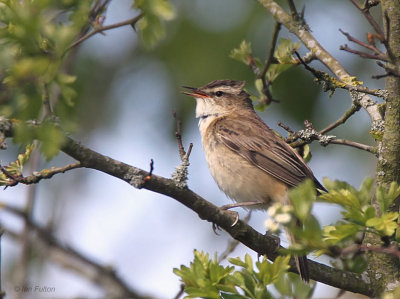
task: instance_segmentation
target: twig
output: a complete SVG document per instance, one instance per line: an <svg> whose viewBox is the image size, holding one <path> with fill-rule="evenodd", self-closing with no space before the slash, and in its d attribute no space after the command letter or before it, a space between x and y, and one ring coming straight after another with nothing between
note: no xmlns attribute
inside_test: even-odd
<svg viewBox="0 0 400 299"><path fill-rule="evenodd" d="M367 151L376 155L377 151L376 147L371 146L348 140L344 139L339 139L332 135L324 135L313 128L311 123L306 120L305 125L306 129L296 132L287 138L286 137L286 142L290 143L292 147L296 148L312 142L317 139L322 146L326 146L330 144L339 144L349 146ZM338 126L342 122L343 122L351 116L350 111L349 114L344 116L336 122L324 129L325 131L330 130ZM292 132L287 126L283 126L285 127Z"/></svg>
<svg viewBox="0 0 400 299"><path fill-rule="evenodd" d="M271 65L275 60L274 55L280 29L281 29L281 24L277 22L276 21L274 28L273 35L269 51L269 54L267 60L263 69L259 76L259 77L262 81L263 87L263 93L265 94L266 98L264 102L264 104L268 104L271 102L280 102L277 100L273 99L272 95L269 89L271 82L270 82L266 79L266 75L268 70Z"/></svg>
<svg viewBox="0 0 400 299"><path fill-rule="evenodd" d="M361 41L357 39L341 29L339 29L340 32L344 35L345 35L348 40L353 42L372 51L375 55L372 55L367 53L354 50L351 49L347 47L347 45L339 47L342 51L343 50L360 55L362 57L373 59L376 59L384 61L389 61L389 58L382 52L373 44L373 39L371 40L372 44L368 44Z"/></svg>
<svg viewBox="0 0 400 299"><path fill-rule="evenodd" d="M286 125L280 122L278 122L278 126L282 127L284 129L291 134L294 135L296 134L296 132L292 130Z"/></svg>
<svg viewBox="0 0 400 299"><path fill-rule="evenodd" d="M333 92L336 88L345 89L351 91L355 91L364 93L376 96L381 98L386 99L388 95L386 90L376 89L372 90L366 87L360 86L356 86L342 82L338 82L336 79L332 78L326 73L315 69L311 67L305 62L297 51L295 53L300 63L305 67L305 69L311 72L317 80L319 82L324 82L324 88L323 86L324 91L329 91Z"/></svg>
<svg viewBox="0 0 400 299"><path fill-rule="evenodd" d="M146 183L151 180L154 169L154 160L152 159L150 159L150 168L147 176L144 177L140 185L137 186L138 190L139 189L143 188Z"/></svg>
<svg viewBox="0 0 400 299"><path fill-rule="evenodd" d="M181 160L183 160L186 154L182 141L181 121L178 117L177 114L176 109L173 113L173 116L176 122L176 129L175 136L177 140L178 144L179 156L180 154Z"/></svg>
<svg viewBox="0 0 400 299"><path fill-rule="evenodd" d="M53 109L49 98L49 94L48 89L45 83L41 83L42 102L43 106L43 114L41 118L43 119L52 114L53 114Z"/></svg>
<svg viewBox="0 0 400 299"><path fill-rule="evenodd" d="M181 122L177 115L176 111L174 111L173 116L176 122L176 131L175 135L178 143L178 147L179 153L181 160L181 164L174 169L176 170L172 173L172 177L176 183L176 184L182 188L186 188L187 186L188 168L190 164L189 159L193 146L191 142L188 149L186 153L182 141Z"/></svg>
<svg viewBox="0 0 400 299"><path fill-rule="evenodd" d="M358 3L356 0L350 0L360 11L365 17L373 28L377 34L379 34L381 42L385 44L385 36L382 30L379 25L372 16L369 11L370 7L372 7L373 6L368 4L370 3L367 1L365 6L362 8Z"/></svg>
<svg viewBox="0 0 400 299"><path fill-rule="evenodd" d="M179 299L184 293L185 289L185 285L183 284L180 285L180 289L179 291L174 297L174 299Z"/></svg>
<svg viewBox="0 0 400 299"><path fill-rule="evenodd" d="M345 51L359 56L363 58L372 59L377 60L388 61L387 57L382 57L379 55L370 54L368 53L356 50L349 48L346 44L341 46L340 45L339 49Z"/></svg>
<svg viewBox="0 0 400 299"><path fill-rule="evenodd" d="M75 42L66 49L66 51L70 50L70 49L75 47L81 43L94 35L98 33L101 33L105 31L128 25L134 26L143 16L143 12L137 16L128 20L109 25L105 26L100 25L98 28L96 28L91 32L82 37Z"/></svg>
<svg viewBox="0 0 400 299"><path fill-rule="evenodd" d="M287 1L292 15L294 18L298 18L298 13L293 0L289 0Z"/></svg>
<svg viewBox="0 0 400 299"><path fill-rule="evenodd" d="M340 125L344 124L350 117L358 111L361 109L360 105L354 104L353 102L353 104L348 111L345 112L343 116L323 129L320 131L318 132L321 134L325 134L334 129Z"/></svg>
<svg viewBox="0 0 400 299"><path fill-rule="evenodd" d="M1 164L0 166L0 170L9 178L10 182L6 187L10 186L14 186L20 183L27 185L36 184L43 179L48 179L52 178L55 174L64 173L70 170L82 167L81 162L75 162L62 167L53 167L49 169L44 169L39 172L34 171L32 175L26 177L13 175L6 170Z"/></svg>
<svg viewBox="0 0 400 299"><path fill-rule="evenodd" d="M390 20L387 15L387 12L384 13L386 24L386 35L372 16L369 11L370 7L376 6L379 1L366 1L364 5L364 7L361 7L356 0L350 0L360 11L362 13L373 28L377 34L377 37L385 47L386 50L389 57L391 61L395 61L395 57L389 45L389 32L390 32L389 28L390 28L389 24Z"/></svg>
<svg viewBox="0 0 400 299"><path fill-rule="evenodd" d="M369 152L375 155L377 154L377 150L376 147L363 144L349 140L343 139L333 139L328 142L329 143L334 144L338 144L345 145L359 149ZM322 145L324 145L323 143Z"/></svg>

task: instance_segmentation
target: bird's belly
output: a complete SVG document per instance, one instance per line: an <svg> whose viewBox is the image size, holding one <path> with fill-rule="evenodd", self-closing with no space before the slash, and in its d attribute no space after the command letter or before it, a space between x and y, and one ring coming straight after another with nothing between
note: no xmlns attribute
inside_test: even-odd
<svg viewBox="0 0 400 299"><path fill-rule="evenodd" d="M269 205L271 201L287 202L288 190L287 186L246 160L223 145L217 145L204 151L207 153L206 158L210 171L219 188L230 198L237 202L243 202L256 201L265 203L266 205L258 208L264 208Z"/></svg>

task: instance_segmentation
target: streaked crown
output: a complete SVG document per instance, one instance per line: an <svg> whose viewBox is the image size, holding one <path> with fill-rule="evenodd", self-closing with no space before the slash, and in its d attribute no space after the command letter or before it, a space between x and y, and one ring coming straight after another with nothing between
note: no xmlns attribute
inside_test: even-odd
<svg viewBox="0 0 400 299"><path fill-rule="evenodd" d="M198 89L210 95L217 93L215 92L219 91L234 95L239 95L243 90L244 84L245 86L245 81L225 80L215 80L202 87Z"/></svg>
<svg viewBox="0 0 400 299"><path fill-rule="evenodd" d="M236 111L253 110L253 106L248 94L243 89L245 83L244 81L226 80L215 80L200 88L184 87L190 90L190 92L183 92L186 94L194 97L197 101L196 110L196 117L221 116L236 110Z"/></svg>

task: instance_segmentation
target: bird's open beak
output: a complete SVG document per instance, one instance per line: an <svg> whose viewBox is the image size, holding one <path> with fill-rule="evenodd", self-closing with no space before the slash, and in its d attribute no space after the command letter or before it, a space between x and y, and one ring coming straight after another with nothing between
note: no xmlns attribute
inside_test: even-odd
<svg viewBox="0 0 400 299"><path fill-rule="evenodd" d="M191 96L197 98L209 98L210 96L204 92L200 91L198 88L183 86L182 87L191 91L182 91L183 94Z"/></svg>

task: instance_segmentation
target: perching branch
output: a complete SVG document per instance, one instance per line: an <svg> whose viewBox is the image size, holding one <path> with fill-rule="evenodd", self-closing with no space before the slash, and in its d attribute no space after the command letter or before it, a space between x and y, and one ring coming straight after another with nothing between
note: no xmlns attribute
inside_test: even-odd
<svg viewBox="0 0 400 299"><path fill-rule="evenodd" d="M162 177L152 174L151 178L144 186L142 183L148 172L139 168L131 166L103 155L88 148L78 143L70 138L66 137L66 141L61 150L68 155L80 162L82 167L93 169L103 172L120 179L126 182L136 188L140 187L173 198L192 210L202 219L215 224L219 227L223 229L235 239L256 252L261 255L266 255L270 260L274 260L279 254L279 247L276 238L268 235L263 235L259 233L247 224L240 220L232 227L234 217L219 208L201 197L188 188L180 185L175 180ZM335 269L311 260L308 261L311 279L342 289L367 295L373 295L374 291L369 284L365 282L359 274L344 271L339 269ZM10 130L4 132L5 136L12 137L12 125L9 120L10 126ZM291 267L290 271L297 272L294 259L290 263ZM1 120L0 127L2 127Z"/></svg>

